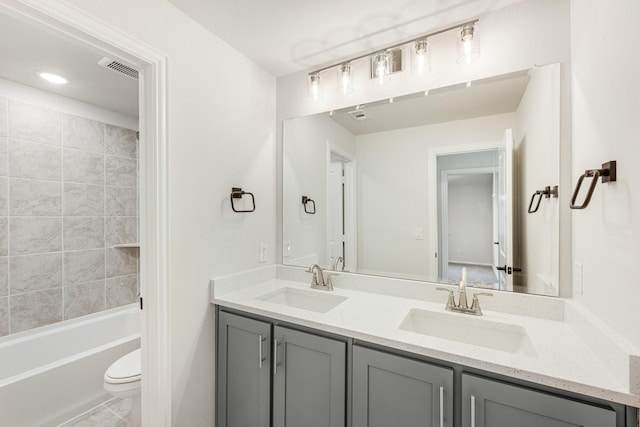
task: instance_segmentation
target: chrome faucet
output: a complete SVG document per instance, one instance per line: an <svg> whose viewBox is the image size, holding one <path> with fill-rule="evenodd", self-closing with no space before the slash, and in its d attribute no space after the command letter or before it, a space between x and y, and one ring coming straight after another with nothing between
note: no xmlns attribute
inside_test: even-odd
<svg viewBox="0 0 640 427"><path fill-rule="evenodd" d="M313 275L311 283L311 288L315 289L326 290L333 290L332 276L337 275L335 274L327 273L326 283L323 273L323 269L317 264L312 264L306 272L314 274Z"/></svg>
<svg viewBox="0 0 640 427"><path fill-rule="evenodd" d="M460 312L466 314L481 316L482 312L479 301L479 296L493 296L493 293L483 292L474 292L471 307L468 306L466 291L466 286L467 282L466 277L466 267L462 267L462 277L458 287L459 295L457 304L455 300L454 291L448 288L438 287L437 290L449 292L448 299L445 308L448 311Z"/></svg>
<svg viewBox="0 0 640 427"><path fill-rule="evenodd" d="M342 263L342 267L341 271L344 271L344 266L345 268L344 261L344 260L342 256L339 256L335 258L332 266L332 270L334 271L338 271L337 268L338 264L341 263Z"/></svg>

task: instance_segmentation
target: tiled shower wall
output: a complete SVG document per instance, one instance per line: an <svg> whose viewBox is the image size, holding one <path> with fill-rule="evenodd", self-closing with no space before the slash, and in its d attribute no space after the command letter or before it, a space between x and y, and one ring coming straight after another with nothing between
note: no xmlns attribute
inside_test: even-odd
<svg viewBox="0 0 640 427"><path fill-rule="evenodd" d="M113 248L118 244L136 243L138 239L137 143L135 131L9 99L0 97L0 336L18 332L134 302L138 291L138 248Z"/></svg>

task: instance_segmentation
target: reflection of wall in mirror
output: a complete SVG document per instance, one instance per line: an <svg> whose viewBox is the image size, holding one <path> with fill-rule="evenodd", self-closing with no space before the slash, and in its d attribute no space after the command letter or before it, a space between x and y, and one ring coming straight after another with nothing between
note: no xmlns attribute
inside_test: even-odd
<svg viewBox="0 0 640 427"><path fill-rule="evenodd" d="M355 153L355 137L324 114L314 116L292 119L284 122L285 147L283 161L283 241L289 241L291 246L290 255L283 258L283 263L291 265L308 266L314 262L326 267L330 265L327 253L327 174L328 168L327 143L335 146L348 153ZM316 215L305 214L301 201L303 194L311 198L316 202Z"/></svg>
<svg viewBox="0 0 640 427"><path fill-rule="evenodd" d="M517 158L516 177L517 192L515 225L521 251L520 262L523 272L514 285L527 288L521 289L529 293L557 295L559 271L559 234L558 223L559 207L557 198L543 199L539 211L533 214L526 214L531 194L548 186L552 187L559 184L560 106L560 63L546 66L533 68L530 73L530 80L517 111L517 124L514 128L515 149Z"/></svg>
<svg viewBox="0 0 640 427"><path fill-rule="evenodd" d="M358 171L358 271L401 277L409 277L433 280L437 274L432 268L433 253L429 253L429 240L437 236L429 236L427 195L428 175L427 166L428 150L445 145L466 144L501 141L505 129L515 126L515 113L496 115L356 136ZM422 240L415 238L415 228L422 228L425 232Z"/></svg>

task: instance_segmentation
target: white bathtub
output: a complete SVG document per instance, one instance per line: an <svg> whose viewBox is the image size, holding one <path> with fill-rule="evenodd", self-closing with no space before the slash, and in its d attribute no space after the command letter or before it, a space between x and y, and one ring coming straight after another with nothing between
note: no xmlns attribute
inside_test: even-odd
<svg viewBox="0 0 640 427"><path fill-rule="evenodd" d="M107 399L109 395L103 390L103 374L110 364L123 355L139 347L140 343L140 313L137 304L122 307L0 338L0 425L14 427L53 426Z"/></svg>

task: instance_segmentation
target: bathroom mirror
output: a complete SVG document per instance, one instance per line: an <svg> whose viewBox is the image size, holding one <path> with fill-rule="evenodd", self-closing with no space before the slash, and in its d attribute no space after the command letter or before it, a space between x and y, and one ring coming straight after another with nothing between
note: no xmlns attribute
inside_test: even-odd
<svg viewBox="0 0 640 427"><path fill-rule="evenodd" d="M469 286L558 296L558 265L559 227L557 188L559 176L560 106L560 64L554 64L330 112L286 120L283 124L283 264L305 267L315 263L332 270L443 283L455 283L460 280L462 268L466 268Z"/></svg>

